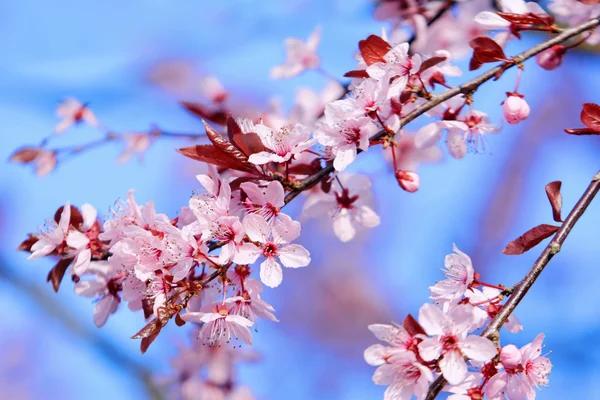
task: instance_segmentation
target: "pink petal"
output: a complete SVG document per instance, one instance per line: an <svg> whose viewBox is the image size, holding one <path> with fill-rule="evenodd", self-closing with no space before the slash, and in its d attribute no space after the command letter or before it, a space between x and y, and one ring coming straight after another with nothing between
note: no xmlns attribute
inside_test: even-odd
<svg viewBox="0 0 600 400"><path fill-rule="evenodd" d="M281 248L278 250L279 258L282 263L285 267L289 267L294 268L307 266L311 261L310 254L302 245L292 244Z"/></svg>
<svg viewBox="0 0 600 400"><path fill-rule="evenodd" d="M431 304L424 304L419 311L419 315L418 320L420 324L424 329L428 335L441 335L445 333L444 330L446 319L442 311L435 306Z"/></svg>
<svg viewBox="0 0 600 400"><path fill-rule="evenodd" d="M497 355L497 350L493 342L486 338L474 335L470 335L460 342L459 346L464 355L474 360L484 362L488 361L496 355Z"/></svg>
<svg viewBox="0 0 600 400"><path fill-rule="evenodd" d="M99 328L103 326L106 322L110 314L114 313L117 309L119 303L117 299L111 295L106 295L97 303L94 312L94 319L95 325Z"/></svg>
<svg viewBox="0 0 600 400"><path fill-rule="evenodd" d="M267 286L274 288L280 285L282 281L282 270L280 265L273 257L269 257L261 263L260 268L260 277L262 282Z"/></svg>
<svg viewBox="0 0 600 400"><path fill-rule="evenodd" d="M467 366L462 355L457 351L451 351L446 353L440 362L439 365L444 377L450 384L454 385L458 385L464 380L467 375Z"/></svg>

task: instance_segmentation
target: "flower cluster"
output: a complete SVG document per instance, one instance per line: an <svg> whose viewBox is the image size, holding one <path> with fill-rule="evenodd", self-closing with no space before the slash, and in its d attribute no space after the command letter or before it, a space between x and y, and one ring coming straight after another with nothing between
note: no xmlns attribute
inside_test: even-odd
<svg viewBox="0 0 600 400"><path fill-rule="evenodd" d="M418 321L409 315L402 325L389 325L377 324L368 326L374 335L385 344L375 344L366 349L364 355L366 363L378 367L373 376L374 383L387 386L384 398L388 400L410 399L414 396L418 399L424 399L437 374L441 374L448 383L444 390L453 393L448 399L463 400L483 399L484 395L491 399L531 400L535 398L535 388L548 383L548 376L552 366L549 360L541 354L543 334L538 335L533 342L518 349L513 345L508 345L499 350L491 339L473 334L498 313L501 307L500 301L511 291L501 286L496 286L481 282L468 256L454 246L454 253L446 256L444 273L446 277L430 288L434 304L425 304L420 308ZM511 332L517 332L523 329L516 317L511 315L504 327Z"/></svg>

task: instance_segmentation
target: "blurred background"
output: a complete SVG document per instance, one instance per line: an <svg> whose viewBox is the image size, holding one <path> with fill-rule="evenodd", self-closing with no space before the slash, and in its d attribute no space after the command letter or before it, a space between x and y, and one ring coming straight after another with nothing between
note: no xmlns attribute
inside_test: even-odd
<svg viewBox="0 0 600 400"><path fill-rule="evenodd" d="M596 137L568 137L561 129L580 126L579 117L582 102L600 102L599 58L594 54L572 51L560 69L549 73L528 61L520 89L532 107L530 119L516 126L505 125L500 134L488 137L493 154L471 154L459 161L448 158L420 169L422 187L415 195L402 192L378 150L360 156L352 170L371 176L382 224L347 244L340 243L327 229L313 221L304 221L301 242L313 253L310 267L288 272L280 288L264 292L264 298L275 306L280 323L260 321L254 347L262 359L239 369L239 381L249 386L258 399L379 399L385 389L370 382L374 369L363 362L362 351L376 340L367 329L369 323L401 322L407 312L417 316L420 305L428 300L428 287L442 277L439 269L454 244L471 256L484 281L512 286L523 276L542 248L517 257L500 254L506 244L534 225L553 221L543 186L553 180L562 180L565 211L570 209L598 169L600 142ZM38 143L59 122L53 110L66 95L86 101L105 125L122 132L146 131L153 124L177 132L201 132L201 123L177 104L187 94L169 91L157 83L156 75L172 69L217 76L236 99L263 108L276 96L288 110L299 86L320 90L327 80L313 71L291 80L272 81L269 68L284 61L286 36L306 38L318 24L323 35L319 51L324 69L337 77L354 68L358 41L388 25L372 18L374 6L369 0L226 1L217 2L146 0L87 2L68 0L21 2L0 2L0 120L2 124L0 159L5 160L19 146ZM149 376L169 374L169 360L189 339L185 328L169 327L142 357L138 341L128 339L144 324L142 316L122 309L99 331L92 322L93 302L75 295L67 279L56 296L45 280L51 260L26 261L27 255L14 250L27 234L38 229L67 199L77 206L90 201L104 216L115 200L134 187L139 204L154 199L157 210L174 216L198 185L194 177L202 168L173 151L191 142L165 139L155 142L141 162L115 163L121 148L109 145L70 159L45 178L37 178L28 167L4 163L0 171L0 399L141 399L150 397ZM516 312L525 328L518 336L503 331L502 343L524 344L543 331L554 368L549 387L538 396L543 399L600 398L600 350L593 344L600 333L598 224L600 204L597 199ZM484 86L476 95L475 108L489 113L491 120L501 125L503 93L514 89L515 70ZM56 146L88 142L99 135L95 129L78 126L56 140ZM541 36L526 34L524 40L509 45L508 54L514 54L541 40ZM298 217L301 201L292 203L287 212ZM467 60L457 63L466 70ZM418 121L407 128L416 131Z"/></svg>

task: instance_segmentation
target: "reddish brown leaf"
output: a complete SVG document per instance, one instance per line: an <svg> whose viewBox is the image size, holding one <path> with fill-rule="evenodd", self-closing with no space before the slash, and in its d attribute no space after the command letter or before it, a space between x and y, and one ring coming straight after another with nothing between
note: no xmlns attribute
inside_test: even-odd
<svg viewBox="0 0 600 400"><path fill-rule="evenodd" d="M158 319L155 318L148 323L139 331L134 335L130 338L135 339L141 339L152 336L153 335L158 333L162 328L162 327L159 322Z"/></svg>
<svg viewBox="0 0 600 400"><path fill-rule="evenodd" d="M228 116L227 125L227 131L230 142L234 144L239 149L247 156L266 150L261 140L257 134L253 132L248 132L244 133L234 118Z"/></svg>
<svg viewBox="0 0 600 400"><path fill-rule="evenodd" d="M83 218L81 213L78 208L72 205L71 206L70 205L71 209L70 226L71 225L76 228L79 228L82 223L83 225ZM57 224L59 223L64 207L65 206L60 206L57 210L54 215L54 219Z"/></svg>
<svg viewBox="0 0 600 400"><path fill-rule="evenodd" d="M213 145L198 145L177 149L178 152L185 156L195 160L211 164L221 168L238 170L255 174L258 173L253 165L251 170L246 164L241 164L236 160L221 151Z"/></svg>
<svg viewBox="0 0 600 400"><path fill-rule="evenodd" d="M573 128L569 129L564 129L566 133L574 135L596 135L600 134L600 131L592 130L594 129L584 128Z"/></svg>
<svg viewBox="0 0 600 400"><path fill-rule="evenodd" d="M577 1L586 5L595 5L600 4L600 0L577 0Z"/></svg>
<svg viewBox="0 0 600 400"><path fill-rule="evenodd" d="M534 16L531 14L511 14L507 13L497 12L498 15L504 19L516 25L540 25L542 20L549 25L552 25L554 21L553 17L548 15L546 16L538 15ZM526 30L526 28L518 28L521 30Z"/></svg>
<svg viewBox="0 0 600 400"><path fill-rule="evenodd" d="M534 247L543 240L553 235L561 227L546 224L542 224L533 228L508 244L502 253L506 255L515 255L522 254Z"/></svg>
<svg viewBox="0 0 600 400"><path fill-rule="evenodd" d="M391 48L390 44L384 40L380 37L375 35L371 35L365 40L360 40L358 46L361 54L365 62L369 66L378 62L385 62L384 57Z"/></svg>
<svg viewBox="0 0 600 400"><path fill-rule="evenodd" d="M47 278L47 282L51 282L54 291L57 293L66 270L73 260L73 258L68 259L63 259L59 260L57 264L49 271Z"/></svg>
<svg viewBox="0 0 600 400"><path fill-rule="evenodd" d="M347 72L343 75L344 77L353 78L368 78L369 76L366 70L354 70Z"/></svg>
<svg viewBox="0 0 600 400"><path fill-rule="evenodd" d="M501 61L507 59L501 46L492 39L488 37L477 37L469 42L470 47L474 49L473 55L470 61L470 70L475 70L485 63Z"/></svg>
<svg viewBox="0 0 600 400"><path fill-rule="evenodd" d="M584 103L580 118L583 123L589 128L595 131L600 132L600 106L596 104L592 103Z"/></svg>
<svg viewBox="0 0 600 400"><path fill-rule="evenodd" d="M34 148L26 147L17 150L10 155L9 160L10 162L26 164L31 162L35 160L39 153L39 148Z"/></svg>
<svg viewBox="0 0 600 400"><path fill-rule="evenodd" d="M297 175L311 175L316 173L321 170L321 167L318 159L313 162L307 164L303 163L304 164L297 164L290 167L288 171L290 174Z"/></svg>
<svg viewBox="0 0 600 400"><path fill-rule="evenodd" d="M239 165L236 169L244 171L252 172L256 174L257 170L256 166L248 161L248 156L241 151L233 144L227 140L209 125L205 121L204 124L206 131L206 135L216 148L236 162Z"/></svg>
<svg viewBox="0 0 600 400"><path fill-rule="evenodd" d="M182 319L179 313L175 315L175 321L176 325L181 327L181 326L185 325L186 321Z"/></svg>
<svg viewBox="0 0 600 400"><path fill-rule="evenodd" d="M426 334L425 330L424 330L414 317L410 314L408 314L403 323L403 325L407 332L412 336L416 335L417 334Z"/></svg>
<svg viewBox="0 0 600 400"><path fill-rule="evenodd" d="M180 104L190 112L195 115L212 122L221 125L226 125L227 121L228 114L222 110L213 110L199 103L183 101Z"/></svg>
<svg viewBox="0 0 600 400"><path fill-rule="evenodd" d="M151 316L153 315L153 300L152 302L147 299L149 298L146 298L142 299L142 307L144 315L144 318L147 319Z"/></svg>
<svg viewBox="0 0 600 400"><path fill-rule="evenodd" d="M31 252L31 248L38 240L38 238L32 234L28 234L28 235L27 239L22 242L17 248L17 250L29 252Z"/></svg>
<svg viewBox="0 0 600 400"><path fill-rule="evenodd" d="M559 181L555 181L546 185L545 190L551 205L552 209L553 217L554 221L558 222L562 222L561 214L562 204L562 196L560 192L562 183Z"/></svg>
<svg viewBox="0 0 600 400"><path fill-rule="evenodd" d="M419 70L418 73L421 73L426 70L446 60L446 57L440 56L436 56L426 59L428 60L423 61Z"/></svg>
<svg viewBox="0 0 600 400"><path fill-rule="evenodd" d="M147 351L149 347L158 336L159 332L157 332L148 337L142 338L140 345L140 350L143 355L146 351Z"/></svg>

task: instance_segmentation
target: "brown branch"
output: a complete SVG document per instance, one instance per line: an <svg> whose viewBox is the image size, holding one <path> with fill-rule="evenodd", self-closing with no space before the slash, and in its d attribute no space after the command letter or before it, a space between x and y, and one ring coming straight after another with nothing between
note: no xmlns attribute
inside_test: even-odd
<svg viewBox="0 0 600 400"><path fill-rule="evenodd" d="M560 251L564 242L574 226L600 190L600 171L598 171L579 200L571 211L566 219L551 241L546 247L520 283L516 285L514 291L506 303L481 334L483 336L491 340L498 338L498 334L500 329L524 297L553 257ZM434 381L430 387L426 400L434 400L446 384L446 380L441 376Z"/></svg>
<svg viewBox="0 0 600 400"><path fill-rule="evenodd" d="M479 86L501 74L505 71L521 63L543 51L555 45L563 42L581 33L591 30L600 25L600 18L595 18L578 26L567 30L556 36L521 53L513 58L510 62L506 62L496 67L461 85L448 90L438 95L435 95L427 102L418 107L401 119L400 126L403 127L407 124L439 104L460 94L470 94L477 90ZM333 163L330 162L325 168L301 181L296 188L286 195L285 200L286 204L303 191L312 188L326 176L334 171ZM380 139L387 134L384 129L373 136L370 140L375 141Z"/></svg>

